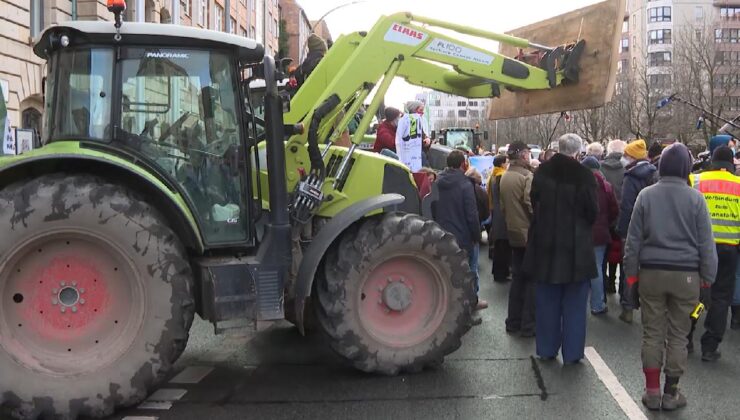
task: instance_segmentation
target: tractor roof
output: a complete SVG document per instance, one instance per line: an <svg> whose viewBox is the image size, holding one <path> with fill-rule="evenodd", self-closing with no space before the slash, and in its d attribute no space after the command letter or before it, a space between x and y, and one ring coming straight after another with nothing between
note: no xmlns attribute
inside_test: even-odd
<svg viewBox="0 0 740 420"><path fill-rule="evenodd" d="M239 58L244 62L261 62L264 56L264 46L252 39L222 32L179 25L151 23L124 22L121 27L120 32L123 38L120 43L124 45L139 44L154 46L176 47L180 46L195 47L237 47ZM36 55L45 59L50 42L49 38L53 34L69 34L72 44L83 44L87 43L104 44L115 44L114 37L116 30L112 22L100 21L68 21L61 24L49 26L35 41L34 51ZM81 35L82 39L74 39Z"/></svg>

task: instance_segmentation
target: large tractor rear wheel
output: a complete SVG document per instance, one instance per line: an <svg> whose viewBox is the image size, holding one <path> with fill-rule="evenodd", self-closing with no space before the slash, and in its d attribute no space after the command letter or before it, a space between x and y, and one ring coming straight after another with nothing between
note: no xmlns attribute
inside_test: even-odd
<svg viewBox="0 0 740 420"><path fill-rule="evenodd" d="M334 350L361 370L392 375L402 371L419 371L426 366L442 364L444 356L456 350L461 344L461 338L470 328L471 310L475 300L474 281L468 265L466 254L458 246L453 235L446 232L436 223L411 214L392 213L383 216L370 218L346 232L328 253L324 266L324 275L319 277L315 290L318 298L314 301L320 324L329 337Z"/></svg>
<svg viewBox="0 0 740 420"><path fill-rule="evenodd" d="M110 415L116 407L135 404L147 396L150 389L162 379L185 347L193 317L192 274L182 244L157 211L128 189L89 175L52 174L6 187L0 193L0 226L4 227L0 241L0 405L13 416L23 418L75 418L80 415L99 417Z"/></svg>

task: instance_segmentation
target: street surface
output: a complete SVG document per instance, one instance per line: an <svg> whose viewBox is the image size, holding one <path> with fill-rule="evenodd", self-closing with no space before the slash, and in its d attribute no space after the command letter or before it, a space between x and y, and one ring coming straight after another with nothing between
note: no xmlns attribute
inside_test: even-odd
<svg viewBox="0 0 740 420"><path fill-rule="evenodd" d="M534 340L507 335L504 330L508 285L493 284L490 275L490 261L481 252L482 294L492 306L481 312L484 322L466 334L461 349L449 356L441 368L416 374L388 377L365 374L341 364L317 333L303 339L288 323L273 326L250 339L213 337L210 325L200 321L194 325L190 343L173 376L183 371L178 381L195 383L165 383L143 408L133 408L116 414L113 419L172 419L182 420L265 419L519 419L735 419L740 418L740 331L728 331L721 348L723 359L713 364L702 362L698 353L690 356L689 371L680 384L689 401L688 407L676 413L648 413L638 401L644 390L640 359L640 325L638 312L634 325L627 325L616 319L619 312L616 294L610 297L610 313L604 318L589 316L587 347L589 358L578 365L562 367L561 361L544 362L534 358ZM597 368L599 355L607 365ZM620 397L627 413L617 404ZM621 387L627 392L621 399L619 391ZM617 399L613 396L605 382L609 384ZM164 399L175 400L171 402L157 402ZM607 379L613 373L615 380Z"/></svg>

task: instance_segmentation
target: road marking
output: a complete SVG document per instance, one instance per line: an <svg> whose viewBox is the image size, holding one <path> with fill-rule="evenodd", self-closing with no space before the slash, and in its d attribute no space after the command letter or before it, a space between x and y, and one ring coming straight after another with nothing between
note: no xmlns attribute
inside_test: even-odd
<svg viewBox="0 0 740 420"><path fill-rule="evenodd" d="M169 383L176 384L196 384L203 380L205 377L213 371L213 367L201 366L192 366L186 368L179 374L169 381Z"/></svg>
<svg viewBox="0 0 740 420"><path fill-rule="evenodd" d="M158 420L158 417L150 416L129 416L122 418L122 420Z"/></svg>
<svg viewBox="0 0 740 420"><path fill-rule="evenodd" d="M610 369L593 347L585 347L585 356L592 366L600 379L627 417L631 420L647 420L646 416L640 408L630 396Z"/></svg>
<svg viewBox="0 0 740 420"><path fill-rule="evenodd" d="M163 401L146 401L142 403L136 408L143 410L167 410L172 409L173 403L168 401L167 402Z"/></svg>

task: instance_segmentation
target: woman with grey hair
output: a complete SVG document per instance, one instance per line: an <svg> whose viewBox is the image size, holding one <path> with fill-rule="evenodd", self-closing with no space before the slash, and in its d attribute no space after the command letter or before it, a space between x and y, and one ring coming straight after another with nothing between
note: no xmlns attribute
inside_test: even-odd
<svg viewBox="0 0 740 420"><path fill-rule="evenodd" d="M544 359L554 359L562 347L563 362L567 364L580 362L584 355L586 328L586 308L591 279L598 274L591 230L598 213L596 181L591 171L577 161L582 145L582 139L574 134L566 134L559 138L559 153L540 166L533 179L531 191L531 200L534 213L530 231L530 242L527 250L524 264L536 286L535 297L536 341L537 355Z"/></svg>
<svg viewBox="0 0 740 420"><path fill-rule="evenodd" d="M588 156L592 156L599 160L603 159L604 152L604 148L602 144L598 142L592 142L587 146L586 151L586 155Z"/></svg>

